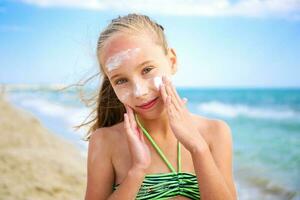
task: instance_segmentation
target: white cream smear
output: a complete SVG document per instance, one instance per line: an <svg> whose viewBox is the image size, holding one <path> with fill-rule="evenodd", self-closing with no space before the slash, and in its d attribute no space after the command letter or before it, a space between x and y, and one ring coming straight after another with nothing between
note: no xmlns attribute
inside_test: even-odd
<svg viewBox="0 0 300 200"><path fill-rule="evenodd" d="M150 81L147 85L144 81L144 83L138 82L134 84L134 90L130 90L126 88L126 89L124 88L120 90L119 89L118 96L121 101L122 102L126 102L131 95L137 97L141 96L148 93L149 92L149 88L148 87L153 84L158 92L162 83L162 78L161 76L157 76L149 80Z"/></svg>
<svg viewBox="0 0 300 200"><path fill-rule="evenodd" d="M131 58L131 57L136 55L140 50L140 48L135 48L133 49L129 49L119 52L108 58L105 65L107 69L109 72L120 67L121 63L125 60Z"/></svg>
<svg viewBox="0 0 300 200"><path fill-rule="evenodd" d="M148 88L145 84L141 84L137 83L135 85L134 95L138 97L138 96L142 96L143 94L148 93Z"/></svg>
<svg viewBox="0 0 300 200"><path fill-rule="evenodd" d="M121 102L126 102L129 97L131 93L130 91L126 90L124 91L120 91L119 94L119 98Z"/></svg>
<svg viewBox="0 0 300 200"><path fill-rule="evenodd" d="M148 93L149 90L148 89L147 85L143 84L136 83L134 87L134 89L133 91L128 88L125 89L125 88L119 90L118 95L118 97L122 103L127 102L129 97L135 95L133 96L138 97Z"/></svg>
<svg viewBox="0 0 300 200"><path fill-rule="evenodd" d="M159 90L160 86L162 83L162 77L157 77L159 76L153 78L154 84L157 90Z"/></svg>

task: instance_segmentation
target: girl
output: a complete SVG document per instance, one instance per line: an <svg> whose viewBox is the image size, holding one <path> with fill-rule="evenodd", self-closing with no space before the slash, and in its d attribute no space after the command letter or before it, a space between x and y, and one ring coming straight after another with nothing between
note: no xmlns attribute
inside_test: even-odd
<svg viewBox="0 0 300 200"><path fill-rule="evenodd" d="M232 172L232 140L230 128L226 123L220 120L210 119L190 113L185 105L185 100L181 99L172 83L170 77L176 73L177 67L177 57L174 49L169 48L164 33L164 28L145 15L130 14L126 16L114 19L101 34L98 41L97 54L101 72L104 76L97 103L96 117L90 130L87 168L88 172L86 193L85 200L116 199L188 199L221 200L233 200L237 198Z"/></svg>

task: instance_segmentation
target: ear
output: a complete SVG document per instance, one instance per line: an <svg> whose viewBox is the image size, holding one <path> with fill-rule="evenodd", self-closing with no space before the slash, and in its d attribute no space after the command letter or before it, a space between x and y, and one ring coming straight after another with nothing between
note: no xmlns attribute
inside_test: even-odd
<svg viewBox="0 0 300 200"><path fill-rule="evenodd" d="M171 66L171 72L173 76L177 71L177 58L175 50L173 48L169 48L168 51L168 58L170 62Z"/></svg>

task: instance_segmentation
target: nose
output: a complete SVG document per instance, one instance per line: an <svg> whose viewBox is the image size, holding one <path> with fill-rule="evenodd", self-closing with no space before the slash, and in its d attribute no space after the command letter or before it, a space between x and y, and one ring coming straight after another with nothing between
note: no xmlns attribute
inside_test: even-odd
<svg viewBox="0 0 300 200"><path fill-rule="evenodd" d="M147 84L144 82L138 81L140 82L136 82L134 85L134 96L137 97L142 97L147 95L149 91Z"/></svg>

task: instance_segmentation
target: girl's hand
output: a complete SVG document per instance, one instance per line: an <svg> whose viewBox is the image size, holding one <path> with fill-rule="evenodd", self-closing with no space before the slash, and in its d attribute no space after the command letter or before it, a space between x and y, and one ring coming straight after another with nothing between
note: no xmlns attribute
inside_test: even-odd
<svg viewBox="0 0 300 200"><path fill-rule="evenodd" d="M138 127L136 123L133 111L129 106L125 105L125 106L127 113L124 114L124 127L126 131L126 133L128 144L132 159L132 169L140 169L144 171L150 166L151 162L151 156L150 151L146 143L145 144L144 136L142 132Z"/></svg>
<svg viewBox="0 0 300 200"><path fill-rule="evenodd" d="M175 88L172 84L170 80L163 75L161 87L161 94L164 102L166 106L170 124L172 130L175 136L179 141L179 142L185 146L185 148L191 152L196 148L205 148L208 146L207 144L199 132L196 126L193 122L193 119L185 105L186 100L180 98Z"/></svg>

